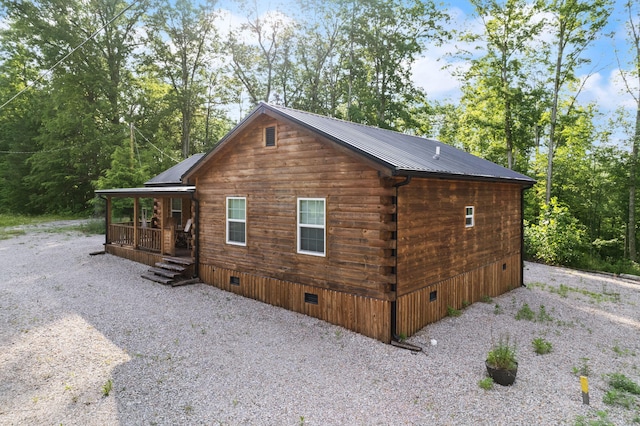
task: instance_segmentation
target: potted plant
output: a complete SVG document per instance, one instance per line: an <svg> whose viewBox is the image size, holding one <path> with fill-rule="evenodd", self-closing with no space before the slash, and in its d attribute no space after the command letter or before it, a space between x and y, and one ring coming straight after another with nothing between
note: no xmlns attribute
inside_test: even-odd
<svg viewBox="0 0 640 426"><path fill-rule="evenodd" d="M510 343L510 338L507 334L506 336L501 336L497 343L493 343L491 348L487 355L487 358L485 363L489 377L490 377L497 383L504 386L509 386L515 382L518 365L516 357L516 345Z"/></svg>

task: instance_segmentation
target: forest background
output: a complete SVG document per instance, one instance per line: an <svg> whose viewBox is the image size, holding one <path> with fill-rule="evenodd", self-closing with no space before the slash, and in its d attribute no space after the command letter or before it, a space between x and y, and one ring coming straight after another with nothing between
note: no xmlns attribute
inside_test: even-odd
<svg viewBox="0 0 640 426"><path fill-rule="evenodd" d="M638 146L640 142L640 5L632 0L475 0L446 4L415 0L288 0L284 2L185 0L56 0L24 1L0 0L0 214L88 214L96 209L95 188L135 187L193 153L209 151L257 102L265 101L324 115L437 139L535 178L538 183L525 193L525 244L527 257L550 263L619 272L640 272L636 262L637 224Z"/></svg>

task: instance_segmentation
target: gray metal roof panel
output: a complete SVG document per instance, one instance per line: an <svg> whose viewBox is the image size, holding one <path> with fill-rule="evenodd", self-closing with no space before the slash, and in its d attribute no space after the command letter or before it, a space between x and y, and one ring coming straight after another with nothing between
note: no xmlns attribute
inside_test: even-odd
<svg viewBox="0 0 640 426"><path fill-rule="evenodd" d="M303 125L321 133L337 142L347 146L391 168L398 174L428 174L517 181L527 184L535 183L534 179L436 140L401 133L345 121L292 109L263 103L260 105L269 108ZM436 147L440 147L440 155L436 156Z"/></svg>
<svg viewBox="0 0 640 426"><path fill-rule="evenodd" d="M189 169L206 154L200 152L199 154L195 154L177 164L161 173L144 183L145 186L155 186L178 185L182 185L182 178Z"/></svg>

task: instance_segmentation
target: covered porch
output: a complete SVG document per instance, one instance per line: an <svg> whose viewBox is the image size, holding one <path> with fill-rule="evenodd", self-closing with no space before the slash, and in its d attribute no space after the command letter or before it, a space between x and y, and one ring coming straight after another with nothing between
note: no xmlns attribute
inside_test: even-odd
<svg viewBox="0 0 640 426"><path fill-rule="evenodd" d="M197 252L196 248L197 202L194 197L195 186L166 186L160 187L130 188L99 190L95 193L106 201L105 216L106 229L105 244L105 252L153 266L168 257L189 259L192 264L196 263ZM114 200L130 199L124 208L122 204L114 207Z"/></svg>

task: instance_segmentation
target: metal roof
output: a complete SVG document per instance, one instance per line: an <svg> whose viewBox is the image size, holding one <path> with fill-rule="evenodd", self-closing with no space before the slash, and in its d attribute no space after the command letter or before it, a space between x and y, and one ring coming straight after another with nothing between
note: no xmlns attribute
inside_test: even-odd
<svg viewBox="0 0 640 426"><path fill-rule="evenodd" d="M261 103L249 116L261 111L270 110L357 152L391 169L395 175L405 176L442 177L514 181L528 186L535 183L534 179L436 140L401 133L314 114L284 107ZM438 146L440 155L435 154Z"/></svg>
<svg viewBox="0 0 640 426"><path fill-rule="evenodd" d="M206 154L203 153L193 155L179 163L161 173L144 183L145 186L173 186L182 184L182 178L187 171L199 160Z"/></svg>
<svg viewBox="0 0 640 426"><path fill-rule="evenodd" d="M95 190L95 194L115 197L153 197L161 195L170 196L182 196L194 193L196 188L195 186L189 186L183 185L181 186L160 186L152 187L130 188L121 188L111 189Z"/></svg>

